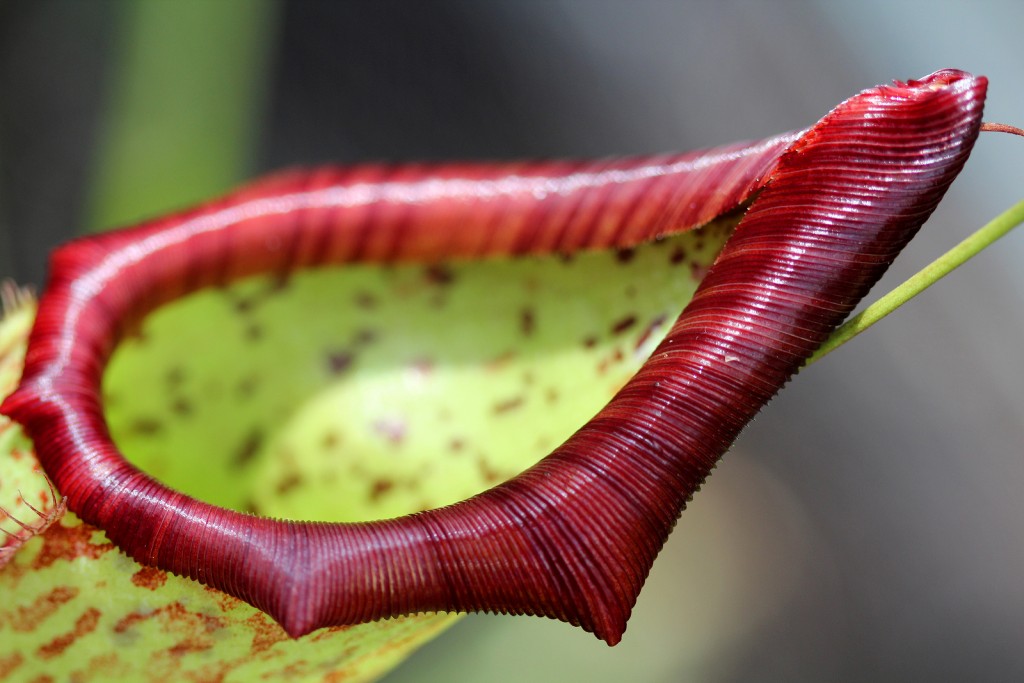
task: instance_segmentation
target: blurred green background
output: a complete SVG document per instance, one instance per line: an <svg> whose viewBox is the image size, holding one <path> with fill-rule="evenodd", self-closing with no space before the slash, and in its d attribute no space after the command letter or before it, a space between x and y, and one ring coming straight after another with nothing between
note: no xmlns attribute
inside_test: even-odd
<svg viewBox="0 0 1024 683"><path fill-rule="evenodd" d="M689 149L808 126L841 100L866 86L953 66L988 75L992 81L986 118L1024 126L1024 58L1018 44L1024 9L1020 2L672 2L591 0L552 2L276 2L269 0L102 2L0 0L0 276L42 285L48 249L75 234L139 220L220 193L243 180L282 166L370 160L600 156ZM640 600L623 643L612 650L569 626L535 619L470 616L388 677L388 681L617 681L1024 680L1024 455L1024 361L1021 357L1024 241L1017 235L926 294L878 329L804 374L746 433L684 515ZM1024 194L1022 141L987 134L942 208L883 284L892 286Z"/></svg>

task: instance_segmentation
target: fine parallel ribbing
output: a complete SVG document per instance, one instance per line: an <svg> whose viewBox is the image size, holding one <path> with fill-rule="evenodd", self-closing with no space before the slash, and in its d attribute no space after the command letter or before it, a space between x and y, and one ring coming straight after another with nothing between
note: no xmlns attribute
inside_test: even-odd
<svg viewBox="0 0 1024 683"><path fill-rule="evenodd" d="M488 611L549 616L579 625L612 644L620 639L639 589L683 507L739 432L857 303L929 215L966 160L979 130L986 79L944 70L921 80L870 89L843 103L807 132L685 155L586 163L330 168L279 175L202 208L128 230L73 242L57 252L30 343L22 385L0 409L24 425L47 472L74 511L138 561L192 578L248 601L276 618L294 637L327 625L347 624L423 611ZM123 331L152 308L185 293L251 274L354 261L418 261L626 246L696 226L748 202L757 196L694 298L644 367L597 416L540 463L504 484L453 506L392 520L354 524L293 523L259 518L207 505L165 487L128 464L109 440L98 389L103 367Z"/></svg>

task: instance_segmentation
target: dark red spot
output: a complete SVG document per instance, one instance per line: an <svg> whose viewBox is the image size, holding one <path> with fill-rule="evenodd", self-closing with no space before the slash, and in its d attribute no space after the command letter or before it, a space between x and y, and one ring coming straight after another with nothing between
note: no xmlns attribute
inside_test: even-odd
<svg viewBox="0 0 1024 683"><path fill-rule="evenodd" d="M355 292L354 299L355 305L359 308L366 310L375 308L377 305L377 298L372 293L364 291Z"/></svg>
<svg viewBox="0 0 1024 683"><path fill-rule="evenodd" d="M302 478L296 473L291 473L280 481L275 488L276 493L279 495L284 495L298 487L303 483Z"/></svg>
<svg viewBox="0 0 1024 683"><path fill-rule="evenodd" d="M490 372L499 371L515 358L515 352L510 350L499 355L487 362L485 366L486 370Z"/></svg>
<svg viewBox="0 0 1024 683"><path fill-rule="evenodd" d="M645 329L637 340L635 347L638 351L643 346L655 331L663 325L666 320L666 316L662 314L653 319Z"/></svg>
<svg viewBox="0 0 1024 683"><path fill-rule="evenodd" d="M13 612L8 615L8 621L13 630L17 632L31 632L40 626L42 622L56 612L58 608L74 599L80 592L78 588L67 586L58 586L47 593L38 597L29 605L20 605L14 608ZM0 674L4 670L0 668Z"/></svg>
<svg viewBox="0 0 1024 683"><path fill-rule="evenodd" d="M583 339L582 343L584 347L588 349L593 348L597 345L598 341L597 336L588 336Z"/></svg>
<svg viewBox="0 0 1024 683"><path fill-rule="evenodd" d="M255 303L253 299L248 297L239 297L233 301L232 306L237 314L244 315L251 311L254 307Z"/></svg>
<svg viewBox="0 0 1024 683"><path fill-rule="evenodd" d="M165 375L165 380L169 388L177 388L184 382L186 375L184 369L178 366L175 366L168 369Z"/></svg>
<svg viewBox="0 0 1024 683"><path fill-rule="evenodd" d="M9 656L0 656L0 679L6 678L8 676L17 668L24 663L24 656L20 653L16 652Z"/></svg>
<svg viewBox="0 0 1024 683"><path fill-rule="evenodd" d="M141 623L155 619L160 620L172 621L194 630L201 628L208 633L224 627L225 623L223 619L210 615L192 612L187 609L179 602L175 602L145 613L135 612L125 616L115 624L113 629L114 633L124 633ZM207 588L208 592L215 595L224 595L219 591ZM237 600L230 598L231 605L235 604Z"/></svg>
<svg viewBox="0 0 1024 683"><path fill-rule="evenodd" d="M259 384L259 379L257 375L248 375L239 381L237 388L239 395L244 398L249 398L254 394Z"/></svg>
<svg viewBox="0 0 1024 683"><path fill-rule="evenodd" d="M378 502L382 496L394 488L395 484L392 480L386 479L378 479L373 482L369 497L371 502Z"/></svg>
<svg viewBox="0 0 1024 683"><path fill-rule="evenodd" d="M163 586L167 580L167 572L151 567L143 567L133 574L131 578L132 583L139 587L154 591Z"/></svg>
<svg viewBox="0 0 1024 683"><path fill-rule="evenodd" d="M503 414L518 408L522 406L524 402L524 397L515 397L495 404L492 411L496 414Z"/></svg>
<svg viewBox="0 0 1024 683"><path fill-rule="evenodd" d="M533 310L529 308L523 308L520 313L520 330L524 336L531 336L534 331L535 325L535 318Z"/></svg>
<svg viewBox="0 0 1024 683"><path fill-rule="evenodd" d="M133 627L137 624L145 621L155 616L155 612L144 615L138 612L134 612L119 620L113 629L115 633L122 633Z"/></svg>
<svg viewBox="0 0 1024 683"><path fill-rule="evenodd" d="M324 434L321 442L322 446L325 450L333 450L341 443L341 437L337 432L329 431Z"/></svg>
<svg viewBox="0 0 1024 683"><path fill-rule="evenodd" d="M694 281L702 281L710 268L707 266L695 262L690 265L691 276Z"/></svg>
<svg viewBox="0 0 1024 683"><path fill-rule="evenodd" d="M611 328L611 332L614 336L620 334L626 331L635 325L637 321L636 316L631 314L614 323Z"/></svg>
<svg viewBox="0 0 1024 683"><path fill-rule="evenodd" d="M253 429L246 437L237 450L231 461L232 465L237 468L243 467L249 464L257 454L263 442L263 433L258 429Z"/></svg>
<svg viewBox="0 0 1024 683"><path fill-rule="evenodd" d="M255 323L252 323L245 328L244 335L247 340L253 342L260 341L264 335L263 327Z"/></svg>
<svg viewBox="0 0 1024 683"><path fill-rule="evenodd" d="M141 417L136 419L130 424L129 429L134 434L146 436L152 436L161 432L163 428L162 424L158 419L147 417Z"/></svg>
<svg viewBox="0 0 1024 683"><path fill-rule="evenodd" d="M41 537L43 541L43 547L32 563L31 570L43 569L52 565L58 561L71 561L81 557L95 559L114 549L114 545L110 542L96 543L92 541L92 536L99 530L87 524L76 524L66 527L60 523L55 523ZM20 566L9 567L4 571L21 570Z"/></svg>
<svg viewBox="0 0 1024 683"><path fill-rule="evenodd" d="M505 478L502 473L493 467L484 456L479 456L477 460L477 465L483 479L487 484L493 484L501 481Z"/></svg>
<svg viewBox="0 0 1024 683"><path fill-rule="evenodd" d="M378 334L375 330L369 329L360 329L355 334L353 341L356 345L366 345L374 342L378 339Z"/></svg>
<svg viewBox="0 0 1024 683"><path fill-rule="evenodd" d="M333 375L339 375L349 369L354 360L354 356L350 351L341 350L328 353L327 358L328 372Z"/></svg>
<svg viewBox="0 0 1024 683"><path fill-rule="evenodd" d="M451 284L455 278L454 272L444 265L438 264L427 267L424 271L424 278L430 285L445 286Z"/></svg>
<svg viewBox="0 0 1024 683"><path fill-rule="evenodd" d="M37 650L37 656L42 659L50 659L61 654L79 638L95 630L102 613L96 608L88 608L76 621L73 629L69 632L57 637Z"/></svg>
<svg viewBox="0 0 1024 683"><path fill-rule="evenodd" d="M214 647L214 642L208 637L205 638L192 636L168 648L167 653L173 657L177 658L192 653L210 650Z"/></svg>
<svg viewBox="0 0 1024 683"><path fill-rule="evenodd" d="M620 263L625 264L630 262L634 259L635 255L635 250L631 248L624 248L616 251L616 260Z"/></svg>
<svg viewBox="0 0 1024 683"><path fill-rule="evenodd" d="M681 246L676 246L672 251L670 255L669 260L672 265L678 265L684 261L685 261L687 254L685 249Z"/></svg>
<svg viewBox="0 0 1024 683"><path fill-rule="evenodd" d="M49 491L40 491L37 493L36 506L41 512L44 512L44 519L48 516L53 513L53 510L47 511L46 508L53 506L55 494L51 488ZM11 451L12 460L17 460L24 456L24 452L19 449L15 448ZM42 474L34 468L33 474Z"/></svg>
<svg viewBox="0 0 1024 683"><path fill-rule="evenodd" d="M194 412L192 404L187 399L179 397L172 402L171 407L172 412L181 417L186 417L190 415Z"/></svg>
<svg viewBox="0 0 1024 683"><path fill-rule="evenodd" d="M268 618L262 613L255 613L246 620L246 625L253 634L252 643L250 647L250 655L256 655L265 651L277 643L291 640L280 626Z"/></svg>
<svg viewBox="0 0 1024 683"><path fill-rule="evenodd" d="M615 349L611 355L601 360L598 365L598 374L604 375L612 365L623 361L624 355L621 349Z"/></svg>

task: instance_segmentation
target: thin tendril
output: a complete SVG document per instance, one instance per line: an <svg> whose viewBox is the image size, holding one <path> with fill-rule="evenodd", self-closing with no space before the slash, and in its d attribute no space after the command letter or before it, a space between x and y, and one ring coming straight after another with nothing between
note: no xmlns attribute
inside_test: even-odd
<svg viewBox="0 0 1024 683"><path fill-rule="evenodd" d="M980 129L985 132L998 132L1011 134L1024 137L1024 129L1019 128L1011 125L991 122L983 122Z"/></svg>
<svg viewBox="0 0 1024 683"><path fill-rule="evenodd" d="M808 360L805 365L811 365L875 324L990 245L1024 222L1024 201L1020 201L994 219L877 301L839 327Z"/></svg>

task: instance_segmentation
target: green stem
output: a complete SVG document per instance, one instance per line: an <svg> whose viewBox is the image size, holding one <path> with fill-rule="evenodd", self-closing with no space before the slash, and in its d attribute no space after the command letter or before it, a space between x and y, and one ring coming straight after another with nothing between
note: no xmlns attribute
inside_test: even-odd
<svg viewBox="0 0 1024 683"><path fill-rule="evenodd" d="M838 328L808 361L805 365L813 363L847 342L879 321L961 265L1024 221L1024 200L1001 214L876 302Z"/></svg>
<svg viewBox="0 0 1024 683"><path fill-rule="evenodd" d="M179 208L224 191L247 176L251 152L257 136L274 39L276 13L281 9L274 0L177 0L173 2L122 2L115 5L118 21L116 56L102 135L97 154L88 223L91 229L106 229Z"/></svg>

